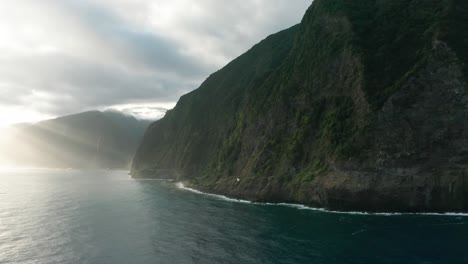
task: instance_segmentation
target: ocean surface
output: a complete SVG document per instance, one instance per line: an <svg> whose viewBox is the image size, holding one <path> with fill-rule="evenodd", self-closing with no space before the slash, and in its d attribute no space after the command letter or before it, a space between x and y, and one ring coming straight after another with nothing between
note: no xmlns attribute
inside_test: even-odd
<svg viewBox="0 0 468 264"><path fill-rule="evenodd" d="M200 194L183 188L175 183L158 181L139 181L129 178L126 172L24 169L20 170L1 170L0 175L0 263L66 263L121 264L156 263L339 263L468 263L468 215L371 215L322 212L298 206L252 204L245 202L238 202L220 197Z"/></svg>

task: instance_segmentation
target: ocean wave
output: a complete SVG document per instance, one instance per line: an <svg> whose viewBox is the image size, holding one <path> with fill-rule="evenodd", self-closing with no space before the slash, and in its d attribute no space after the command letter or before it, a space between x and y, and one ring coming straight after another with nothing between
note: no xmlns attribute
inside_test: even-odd
<svg viewBox="0 0 468 264"><path fill-rule="evenodd" d="M150 178L134 178L131 176L127 177L132 180L139 181L148 181L165 182L173 182L176 180L170 179L166 179Z"/></svg>
<svg viewBox="0 0 468 264"><path fill-rule="evenodd" d="M182 182L178 182L177 184L176 182L176 187L183 190L190 191L190 192L198 194L216 198L220 200L224 200L224 201L241 203L250 204L255 204L254 202L246 200L231 198L223 195L219 195L215 194L207 193L191 188L185 186Z"/></svg>
<svg viewBox="0 0 468 264"><path fill-rule="evenodd" d="M203 195L219 199L224 201L241 203L248 204L260 205L271 206L281 206L293 208L300 210L308 210L326 213L341 214L358 215L381 216L398 216L407 215L430 216L449 216L464 217L468 217L468 213L458 213L454 212L440 213L410 213L388 212L372 212L350 211L342 211L330 210L323 208L318 208L307 206L302 204L280 203L261 203L240 199L231 198L226 196L203 192L192 188L187 187L181 182L177 182L175 186L179 189L189 191L196 194Z"/></svg>

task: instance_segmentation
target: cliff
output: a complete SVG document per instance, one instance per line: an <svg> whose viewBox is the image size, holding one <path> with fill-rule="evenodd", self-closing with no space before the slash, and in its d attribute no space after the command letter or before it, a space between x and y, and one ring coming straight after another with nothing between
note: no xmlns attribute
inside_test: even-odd
<svg viewBox="0 0 468 264"><path fill-rule="evenodd" d="M344 210L395 211L468 211L468 112L467 95L468 30L465 26L468 21L468 2L460 0L397 0L393 1L373 0L352 1L338 0L315 0L299 25L269 37L207 79L200 88L182 97L175 108L163 118L150 126L134 159L132 174L137 177L168 177L186 181L197 189L258 201L302 203L313 206Z"/></svg>

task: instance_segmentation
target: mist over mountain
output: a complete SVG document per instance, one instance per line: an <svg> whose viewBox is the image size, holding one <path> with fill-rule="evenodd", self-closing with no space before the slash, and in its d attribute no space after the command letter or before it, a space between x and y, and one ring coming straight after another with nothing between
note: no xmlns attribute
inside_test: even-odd
<svg viewBox="0 0 468 264"><path fill-rule="evenodd" d="M397 211L468 211L468 101L467 97L468 29L468 2L459 0L376 1L315 0L299 25L272 35L207 79L200 88L182 97L175 108L167 113L165 117L150 126L135 157L132 172L135 177L169 177L183 180L201 190L260 201L304 203L308 205L346 210Z"/></svg>
<svg viewBox="0 0 468 264"><path fill-rule="evenodd" d="M91 111L39 122L35 124L20 124L12 127L3 132L3 144L2 151L3 159L11 165L56 168L71 168L88 169L99 168L122 169L129 168L132 158L145 130L151 121L139 120L131 116L115 111L100 112L96 111Z"/></svg>

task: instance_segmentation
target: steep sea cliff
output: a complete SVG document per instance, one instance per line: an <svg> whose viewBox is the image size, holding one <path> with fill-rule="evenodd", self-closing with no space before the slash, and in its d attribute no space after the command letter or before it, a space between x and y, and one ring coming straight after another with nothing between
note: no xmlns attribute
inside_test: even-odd
<svg viewBox="0 0 468 264"><path fill-rule="evenodd" d="M134 177L172 178L185 181L192 187L205 191L258 201L298 203L341 210L390 211L468 211L468 101L467 96L468 28L468 2L457 0L376 1L316 0L308 10L301 24L269 37L207 79L200 88L182 97L175 108L163 118L150 126L134 159L132 173Z"/></svg>

